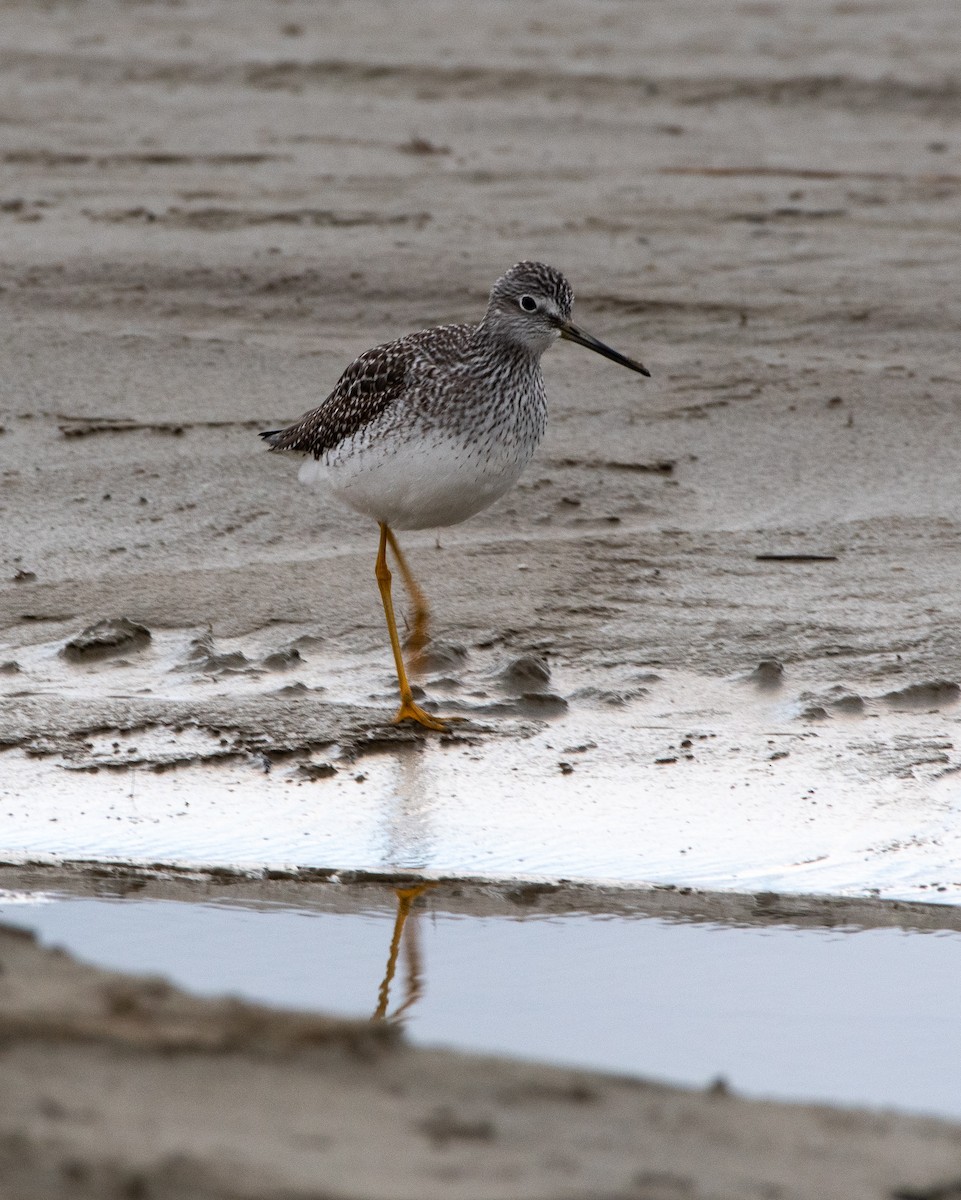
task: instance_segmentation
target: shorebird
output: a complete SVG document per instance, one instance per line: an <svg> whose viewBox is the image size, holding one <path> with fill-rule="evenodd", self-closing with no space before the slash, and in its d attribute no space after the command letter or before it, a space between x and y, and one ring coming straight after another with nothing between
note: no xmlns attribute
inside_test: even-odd
<svg viewBox="0 0 961 1200"><path fill-rule="evenodd" d="M325 484L342 502L379 523L380 537L375 569L396 669L401 701L394 722L412 720L431 730L445 731L448 725L415 702L405 665L392 602L388 545L403 578L415 612L407 649L415 655L426 645L430 609L398 545L394 531L456 525L493 503L517 481L546 431L547 406L540 357L559 338L574 342L647 377L649 370L577 327L571 320L573 292L563 274L548 265L530 261L516 264L494 283L482 322L433 327L365 351L349 365L326 400L287 428L260 433L271 449L309 455L298 476L307 485Z"/></svg>

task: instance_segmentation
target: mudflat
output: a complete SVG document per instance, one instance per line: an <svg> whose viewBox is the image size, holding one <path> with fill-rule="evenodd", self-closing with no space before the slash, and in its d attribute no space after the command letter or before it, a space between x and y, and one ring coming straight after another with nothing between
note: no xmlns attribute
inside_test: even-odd
<svg viewBox="0 0 961 1200"><path fill-rule="evenodd" d="M0 65L0 783L7 861L86 859L228 867L408 869L479 876L564 876L745 891L765 889L956 903L961 897L957 728L961 649L957 204L961 193L961 34L951 0L898 5L662 1L471 9L425 0L405 6L225 3L24 3L6 6ZM536 460L513 493L464 525L403 541L434 608L434 642L420 679L428 702L468 720L440 742L388 726L396 699L374 574L375 528L297 484L295 464L265 452L256 435L318 404L356 353L419 326L480 318L492 280L522 257L549 261L573 282L578 323L652 369L647 381L568 344L546 355L550 429ZM709 1172L687 1193L665 1180L632 1185L639 1196L712 1195ZM823 1180L796 1195L893 1195L896 1182L830 1191ZM413 800L381 837L384 796Z"/></svg>
<svg viewBox="0 0 961 1200"><path fill-rule="evenodd" d="M491 282L518 258L546 259L573 281L579 323L652 367L647 381L568 343L546 355L551 425L538 457L514 492L464 525L404 539L434 609L434 645L421 676L427 703L468 719L443 755L451 797L475 797L480 754L485 793L513 812L518 782L555 811L572 802L570 845L585 786L626 797L627 811L663 814L663 830L644 829L645 856L560 860L548 846L529 870L726 886L857 891L926 899L959 897L955 723L961 677L957 349L958 35L950 4L926 0L906 28L893 7L713 4L707 29L701 4L555 6L548 18L492 3L468 22L444 4L315 11L302 5L20 4L11 9L3 55L3 381L0 402L2 717L14 852L190 858L184 838L130 846L75 799L117 790L117 770L178 768L179 791L204 792L212 767L266 811L289 778L257 779L257 763L307 771L321 797L337 792L330 749L380 745L397 699L373 572L376 529L296 482L296 463L266 452L256 435L318 404L357 352L416 327L480 317ZM297 833L226 852L236 860L377 867L367 849L336 864ZM758 820L759 788L777 798L778 822ZM483 864L439 854L439 870L483 871ZM514 844L497 860L502 872L522 871ZM364 783L349 788L354 806L376 803ZM48 797L42 820L23 791Z"/></svg>

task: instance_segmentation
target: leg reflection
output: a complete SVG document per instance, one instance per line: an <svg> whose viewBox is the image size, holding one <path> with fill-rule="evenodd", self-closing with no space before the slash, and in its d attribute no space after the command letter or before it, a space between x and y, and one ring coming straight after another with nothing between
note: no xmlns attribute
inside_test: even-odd
<svg viewBox="0 0 961 1200"><path fill-rule="evenodd" d="M416 885L394 889L398 904L385 974L378 991L378 1003L371 1020L397 1022L401 1017L421 997L423 986L420 949L416 928L416 918L408 924L408 920L418 897L435 885L432 881ZM400 950L402 943L405 950L407 963L405 999L392 1015L388 1017L388 1009L391 987L396 971Z"/></svg>

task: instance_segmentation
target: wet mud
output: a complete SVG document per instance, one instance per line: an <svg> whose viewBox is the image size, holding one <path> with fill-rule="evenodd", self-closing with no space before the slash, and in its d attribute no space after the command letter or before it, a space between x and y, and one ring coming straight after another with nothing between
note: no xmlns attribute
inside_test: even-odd
<svg viewBox="0 0 961 1200"><path fill-rule="evenodd" d="M707 29L702 3L557 5L540 14L495 1L469 22L432 0L389 10L222 4L22 3L12 6L0 62L0 353L0 807L4 861L326 879L328 872L475 878L521 887L559 882L691 890L721 911L738 896L839 897L838 903L956 905L961 897L959 690L961 686L961 422L957 360L961 117L957 23L948 0L898 6L715 3ZM433 639L419 663L419 703L462 720L439 739L389 724L397 699L373 572L377 531L298 485L293 465L266 454L255 434L314 407L357 352L415 328L478 317L493 279L521 257L548 260L573 281L579 322L652 369L644 381L567 345L545 356L551 419L546 443L514 492L464 525L403 541L433 607ZM485 1117L420 1117L431 1144L484 1146ZM709 1194L669 1174L633 1175L633 1195ZM819 1178L818 1196L863 1194Z"/></svg>
<svg viewBox="0 0 961 1200"><path fill-rule="evenodd" d="M129 927L132 906L203 900L273 914L290 904L302 928L307 913L368 914L394 899L396 917L381 930L386 966L370 1019L338 1019L244 1002L188 996L167 981L105 971L39 945L21 927L0 927L0 952L5 982L0 1002L0 1030L10 1042L0 1068L3 1179L22 1196L82 1196L140 1192L198 1197L315 1195L318 1178L344 1195L513 1196L765 1196L788 1187L797 1196L871 1197L934 1194L956 1167L957 1130L947 1122L908 1116L746 1100L721 1077L706 1087L675 1088L570 1068L558 1069L410 1046L403 1031L433 983L421 960L416 919L425 907L453 915L463 937L465 918L497 914L516 928L549 925L580 911L636 919L645 911L685 926L719 927L700 910L707 896L542 885L499 888L456 881L249 879L87 867L5 870L0 875L5 915L11 899L51 904L67 895L89 897L85 924L98 921L96 897L120 904ZM861 915L905 930L935 928L945 910L923 905L847 904L813 899L806 905L769 896L732 898L724 919L737 929L826 922L851 931Z"/></svg>

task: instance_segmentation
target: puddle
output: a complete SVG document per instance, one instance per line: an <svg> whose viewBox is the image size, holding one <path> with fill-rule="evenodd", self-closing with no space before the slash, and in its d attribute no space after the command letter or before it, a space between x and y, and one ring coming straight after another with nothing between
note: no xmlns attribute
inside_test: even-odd
<svg viewBox="0 0 961 1200"><path fill-rule="evenodd" d="M653 712L577 713L510 739L494 734L472 740L376 744L358 756L325 746L312 762L282 762L271 767L236 748L232 737L211 737L198 729L94 733L72 763L10 749L2 755L0 859L9 862L79 859L260 869L304 867L372 871L421 870L437 874L504 879L532 877L684 885L741 892L763 890L961 902L961 774L927 774L893 780L877 777L881 756L857 751L858 730L841 721L816 733L799 732L760 703L746 710L736 738L691 706L666 719ZM677 681L671 699L692 701ZM150 754L154 767L130 765ZM202 761L183 762L188 751Z"/></svg>
<svg viewBox="0 0 961 1200"><path fill-rule="evenodd" d="M358 903L344 886L331 890L338 911L278 904L99 898L27 891L0 893L0 921L36 929L42 941L107 967L164 975L195 993L229 994L286 1007L400 1021L412 1041L614 1071L703 1087L719 1077L745 1095L877 1106L961 1118L961 1081L957 1069L961 1014L953 1000L961 987L961 932L951 929L753 927L613 912L475 916L420 887L407 894L410 912L399 911L392 887L367 887Z"/></svg>
<svg viewBox="0 0 961 1200"><path fill-rule="evenodd" d="M943 683L894 692L805 691L785 684L779 664L766 663L746 677L712 679L679 670L650 673L616 663L599 675L489 650L435 645L429 694L471 719L442 740L383 725L396 705L395 686L379 645L338 658L297 628L215 642L205 630L154 631L148 646L125 658L96 661L81 669L64 659L60 641L20 648L17 669L0 681L10 705L0 754L0 860L13 862L77 859L206 867L403 871L500 879L537 878L673 884L720 890L865 895L961 904L961 753L953 742L955 690ZM358 676L374 689L358 696Z"/></svg>

